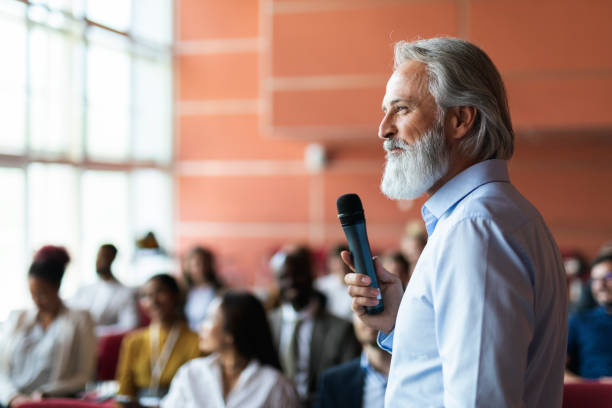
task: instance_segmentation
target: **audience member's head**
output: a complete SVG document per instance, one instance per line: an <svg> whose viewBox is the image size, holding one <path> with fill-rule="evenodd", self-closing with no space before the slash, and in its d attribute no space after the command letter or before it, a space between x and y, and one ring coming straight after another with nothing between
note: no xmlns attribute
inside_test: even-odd
<svg viewBox="0 0 612 408"><path fill-rule="evenodd" d="M591 267L591 287L594 298L599 304L609 308L612 307L612 253L606 254L599 257L594 260Z"/></svg>
<svg viewBox="0 0 612 408"><path fill-rule="evenodd" d="M247 292L229 291L224 294L212 312L202 326L200 337L200 350L205 353L222 353L226 352L235 353L247 360L256 360L262 364L271 366L280 369L280 364L273 340L266 313L261 302L253 295Z"/></svg>
<svg viewBox="0 0 612 408"><path fill-rule="evenodd" d="M70 260L68 252L62 247L49 245L41 248L35 255L32 263L29 269L28 276L29 289L34 303L40 312L56 312L62 303L59 297L59 290L66 266Z"/></svg>
<svg viewBox="0 0 612 408"><path fill-rule="evenodd" d="M165 325L172 324L177 321L185 319L184 314L184 296L175 278L167 274L159 274L150 278L143 286L141 290L142 303L146 313L151 319L151 323L161 323Z"/></svg>
<svg viewBox="0 0 612 408"><path fill-rule="evenodd" d="M599 250L598 254L599 256L603 255L612 254L612 241L608 241L604 243Z"/></svg>
<svg viewBox="0 0 612 408"><path fill-rule="evenodd" d="M406 287L411 276L411 271L410 264L408 261L400 251L394 251L382 257L382 266L391 273L399 277L402 282L403 287Z"/></svg>
<svg viewBox="0 0 612 408"><path fill-rule="evenodd" d="M562 254L567 281L568 305L571 313L592 308L597 305L592 295L590 286L588 282L590 276L589 271L589 264L586 258L580 251L574 250L563 250Z"/></svg>
<svg viewBox="0 0 612 408"><path fill-rule="evenodd" d="M405 230L400 242L401 251L410 264L411 268L414 268L427 242L427 233L423 224L421 221L416 220L410 222L406 225Z"/></svg>
<svg viewBox="0 0 612 408"><path fill-rule="evenodd" d="M216 263L214 254L210 249L199 246L191 249L185 258L184 273L185 278L189 287L195 287L205 285L209 285L218 290L222 285L217 273Z"/></svg>
<svg viewBox="0 0 612 408"><path fill-rule="evenodd" d="M111 266L115 259L117 254L117 248L113 245L109 243L101 245L99 249L97 254L96 263L96 271L98 275L102 278L110 278L112 274Z"/></svg>
<svg viewBox="0 0 612 408"><path fill-rule="evenodd" d="M348 251L348 247L344 244L339 244L330 249L327 255L327 261L326 259L328 273L340 277L343 281L344 275L351 272L349 267L344 263L340 255L342 251Z"/></svg>
<svg viewBox="0 0 612 408"><path fill-rule="evenodd" d="M293 306L295 310L300 310L309 304L314 295L313 282L314 278L313 273L313 264L310 250L303 246L284 248L282 255L279 255L277 261L278 265L275 271L277 283L279 288L280 296L282 302L289 303Z"/></svg>

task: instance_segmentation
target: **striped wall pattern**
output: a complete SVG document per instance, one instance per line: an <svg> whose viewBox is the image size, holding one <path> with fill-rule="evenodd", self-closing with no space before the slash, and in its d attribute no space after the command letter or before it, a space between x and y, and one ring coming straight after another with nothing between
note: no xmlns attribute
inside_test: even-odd
<svg viewBox="0 0 612 408"><path fill-rule="evenodd" d="M392 44L399 40L445 35L469 39L487 51L504 76L517 138L515 157L510 164L512 182L542 211L561 247L578 247L592 256L604 241L612 239L612 194L608 193L612 170L612 55L609 51L612 27L607 21L612 12L610 1L520 0L176 0L176 245L181 253L196 242L208 245L217 251L225 278L239 285L265 285L271 280L266 265L268 255L285 242L304 242L323 249L344 238L336 218L335 199L344 192L356 192L363 197L372 244L380 250L396 247L405 221L418 217L424 198L408 203L395 203L380 195L378 185L384 160L381 145L376 136L384 85L392 67ZM330 160L322 172L310 172L304 164L304 148L315 141L324 145Z"/></svg>

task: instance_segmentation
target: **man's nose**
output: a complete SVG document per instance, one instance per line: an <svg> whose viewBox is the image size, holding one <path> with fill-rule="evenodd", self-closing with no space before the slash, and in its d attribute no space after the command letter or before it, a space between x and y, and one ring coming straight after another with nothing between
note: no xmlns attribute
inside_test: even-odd
<svg viewBox="0 0 612 408"><path fill-rule="evenodd" d="M389 115L385 114L383 118L380 123L378 131L378 137L384 140L393 138L397 132L397 130Z"/></svg>

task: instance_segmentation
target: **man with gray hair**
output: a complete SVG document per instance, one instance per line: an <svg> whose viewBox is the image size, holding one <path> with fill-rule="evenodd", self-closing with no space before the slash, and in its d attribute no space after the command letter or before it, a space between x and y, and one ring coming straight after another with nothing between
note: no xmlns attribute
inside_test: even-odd
<svg viewBox="0 0 612 408"><path fill-rule="evenodd" d="M386 151L386 165L381 185L383 193L393 199L413 199L425 193L430 197L421 209L429 238L405 292L398 278L376 265L385 311L377 315L367 315L363 307L377 305L378 290L370 287L368 276L353 273L345 275L354 310L366 324L379 330L378 344L393 354L385 400L386 407L561 407L567 332L567 300L563 264L557 247L540 214L509 182L506 161L512 156L514 136L504 87L499 73L487 55L473 44L450 37L396 43L394 71L388 82L382 105L383 115L378 132ZM352 267L351 253L343 252L343 260Z"/></svg>

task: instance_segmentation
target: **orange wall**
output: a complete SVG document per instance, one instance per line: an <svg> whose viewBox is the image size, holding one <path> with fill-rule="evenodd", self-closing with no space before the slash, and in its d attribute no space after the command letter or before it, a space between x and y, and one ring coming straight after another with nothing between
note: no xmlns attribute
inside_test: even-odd
<svg viewBox="0 0 612 408"><path fill-rule="evenodd" d="M411 202L395 203L383 197L377 190L384 159L376 134L385 82L392 66L392 45L395 41L443 35L462 37L479 45L494 59L506 83L517 138L515 155L510 164L511 178L520 190L541 210L561 248L580 248L592 256L603 242L612 238L612 195L609 187L612 176L612 56L610 52L612 3L606 0L573 1L563 0L312 0L177 0L176 68L177 76L176 144L177 244L180 253L197 242L216 249L225 279L240 285L263 285L271 280L265 262L272 250L287 242L303 242L322 249L344 238L336 218L335 199L345 192L357 192L364 202L371 244L380 250L395 247L405 222L418 216L424 198ZM304 147L313 142L324 144L330 158L326 170L311 174L303 164Z"/></svg>

